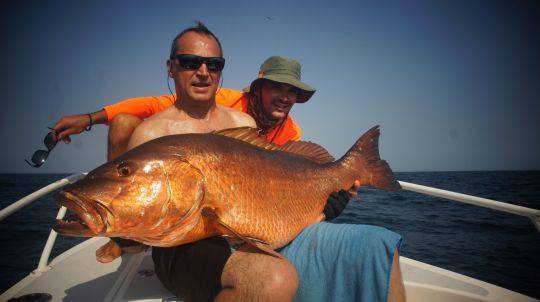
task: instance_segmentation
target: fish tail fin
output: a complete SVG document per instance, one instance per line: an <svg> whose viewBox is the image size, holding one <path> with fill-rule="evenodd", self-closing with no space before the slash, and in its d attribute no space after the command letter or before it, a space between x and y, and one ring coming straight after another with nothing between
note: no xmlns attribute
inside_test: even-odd
<svg viewBox="0 0 540 302"><path fill-rule="evenodd" d="M351 172L354 179L360 180L361 185L366 185L390 191L398 191L401 187L391 169L386 161L380 158L378 144L380 132L379 126L375 126L362 135L343 157L338 161L345 169ZM350 185L350 183L344 185Z"/></svg>

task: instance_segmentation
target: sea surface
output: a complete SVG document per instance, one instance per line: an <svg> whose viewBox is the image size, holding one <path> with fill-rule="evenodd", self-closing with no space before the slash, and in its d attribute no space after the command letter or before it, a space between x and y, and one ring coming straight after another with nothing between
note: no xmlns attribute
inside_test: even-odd
<svg viewBox="0 0 540 302"><path fill-rule="evenodd" d="M527 218L402 190L394 194L374 189L361 188L358 198L352 201L335 223L359 223L383 226L401 234L403 238L401 255L507 288L540 299L540 234ZM0 222L0 292L3 292L37 267L40 255L57 212L52 196L48 195ZM399 180L511 203L540 210L540 171L509 171L491 172L410 172L396 173ZM67 176L63 174L0 174L0 209L49 183ZM84 239L59 236L52 257Z"/></svg>

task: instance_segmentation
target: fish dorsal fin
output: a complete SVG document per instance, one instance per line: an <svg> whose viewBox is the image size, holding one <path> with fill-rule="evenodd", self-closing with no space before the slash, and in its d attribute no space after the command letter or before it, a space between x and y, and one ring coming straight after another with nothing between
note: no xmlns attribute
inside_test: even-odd
<svg viewBox="0 0 540 302"><path fill-rule="evenodd" d="M312 160L316 161L318 163L323 164L335 161L335 159L328 151L318 144L307 141L290 141L283 145L281 150L287 152L300 155Z"/></svg>
<svg viewBox="0 0 540 302"><path fill-rule="evenodd" d="M213 208L209 207L204 207L201 212L202 216L206 218L224 228L230 233L229 235L235 238L237 238L243 241L254 248L259 251L270 255L279 258L284 258L282 255L273 250L269 248L268 244L261 243L263 241L248 238L242 235L237 232L231 227L223 221L221 219Z"/></svg>
<svg viewBox="0 0 540 302"><path fill-rule="evenodd" d="M229 137L245 142L263 149L273 151L282 151L301 156L321 164L332 162L335 160L333 156L328 153L328 151L319 145L311 142L301 141L290 141L283 145L277 145L267 141L263 135L261 135L257 129L248 127L241 127L239 128L233 128L216 131L212 133L214 134Z"/></svg>
<svg viewBox="0 0 540 302"><path fill-rule="evenodd" d="M280 145L276 145L269 142L259 132L256 128L244 127L240 127L238 128L233 128L225 129L213 132L213 134L219 135L236 139L267 150L279 150Z"/></svg>

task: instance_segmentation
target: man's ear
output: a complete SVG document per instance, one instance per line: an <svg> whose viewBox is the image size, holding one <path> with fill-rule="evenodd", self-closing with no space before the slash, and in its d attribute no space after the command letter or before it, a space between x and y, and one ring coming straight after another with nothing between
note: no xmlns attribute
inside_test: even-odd
<svg viewBox="0 0 540 302"><path fill-rule="evenodd" d="M173 73L172 68L173 70L172 62L169 58L166 63L167 67L167 72L169 77L172 78L173 78Z"/></svg>

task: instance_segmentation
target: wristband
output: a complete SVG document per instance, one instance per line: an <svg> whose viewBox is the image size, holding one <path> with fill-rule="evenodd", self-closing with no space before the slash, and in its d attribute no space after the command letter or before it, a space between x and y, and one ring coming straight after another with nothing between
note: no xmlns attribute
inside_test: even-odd
<svg viewBox="0 0 540 302"><path fill-rule="evenodd" d="M85 131L90 131L92 127L93 122L91 114L89 114L91 113L87 114L89 118L90 121L89 126L85 127Z"/></svg>

